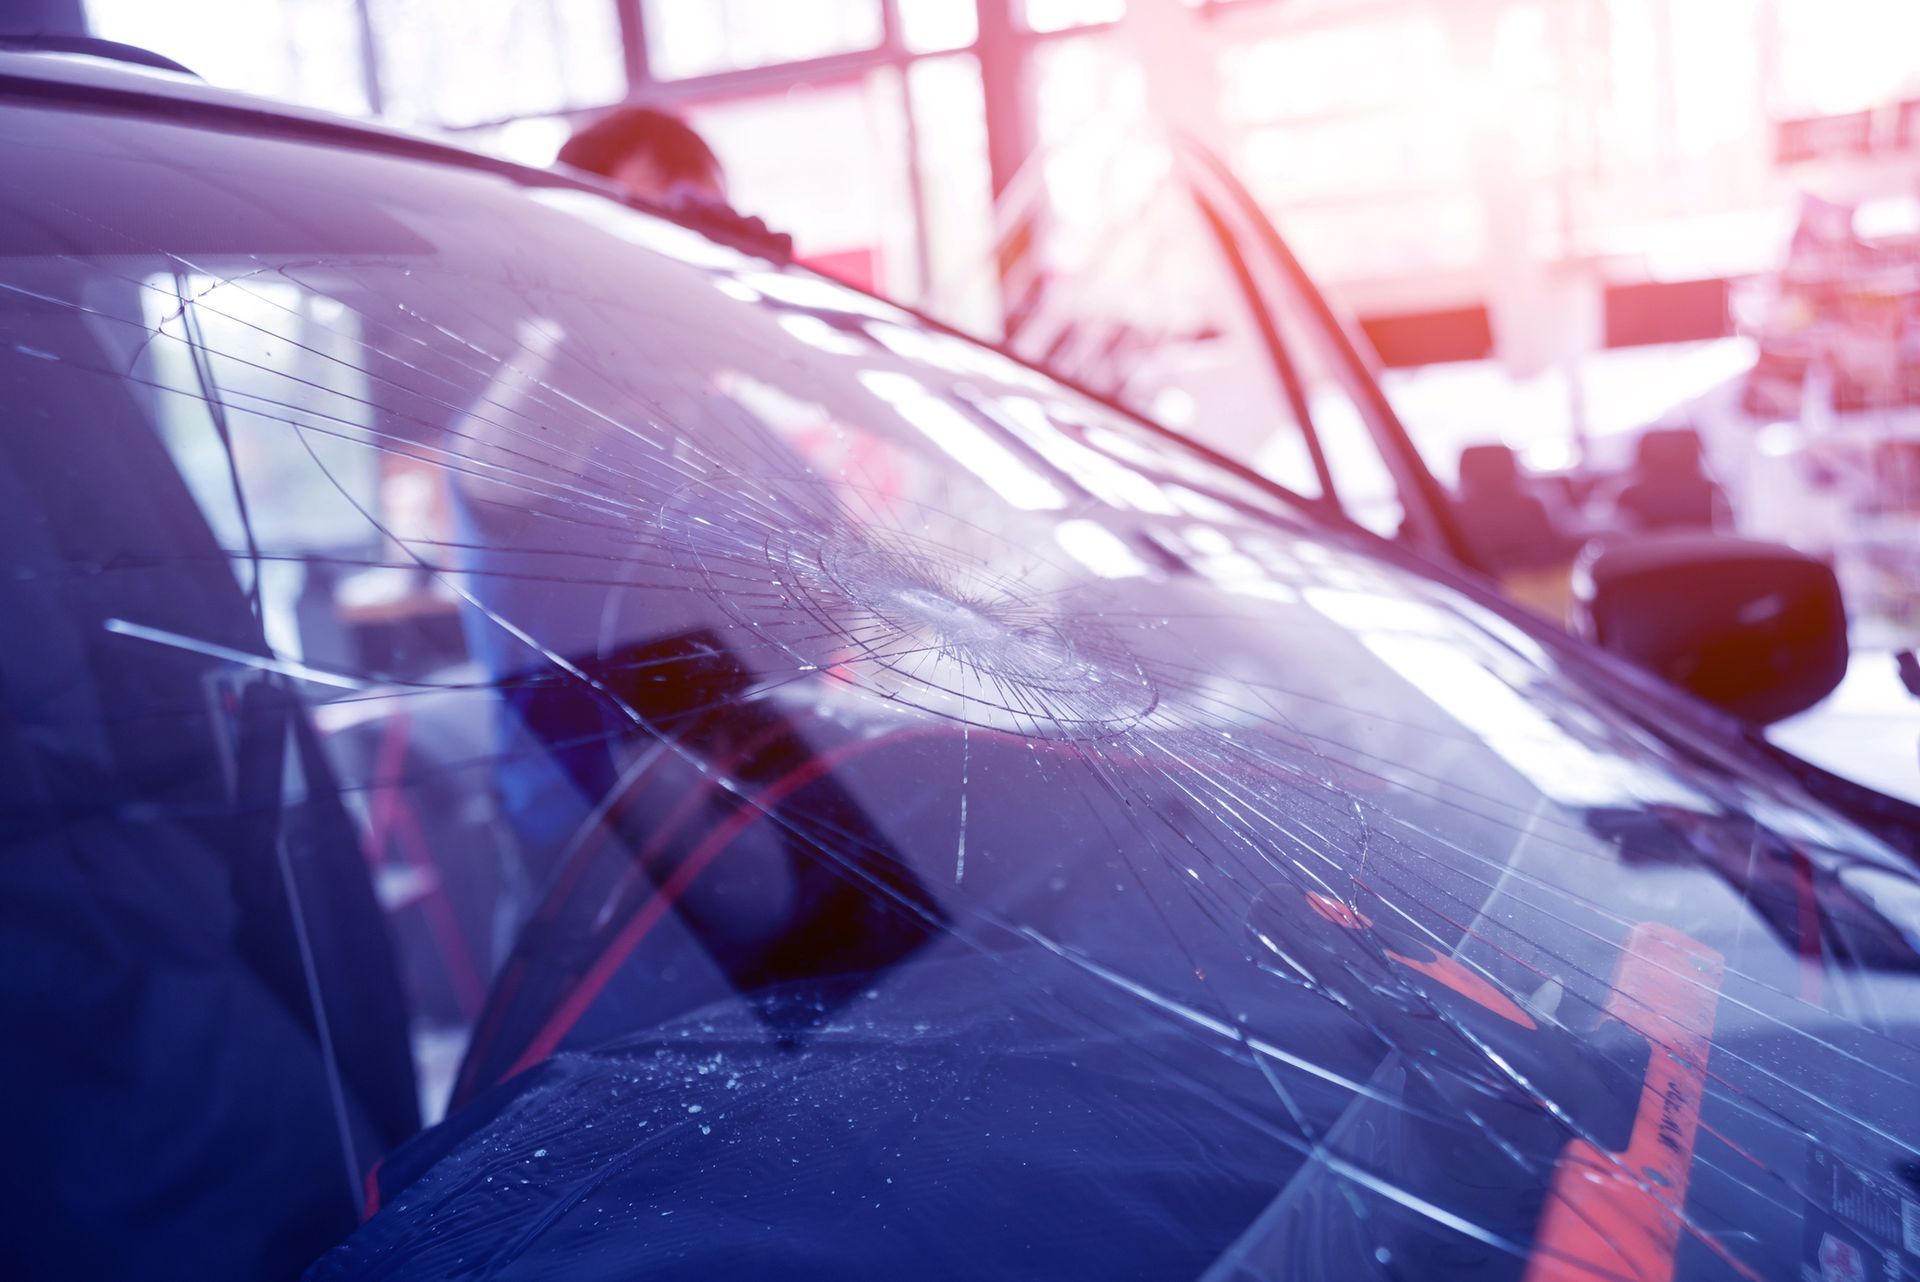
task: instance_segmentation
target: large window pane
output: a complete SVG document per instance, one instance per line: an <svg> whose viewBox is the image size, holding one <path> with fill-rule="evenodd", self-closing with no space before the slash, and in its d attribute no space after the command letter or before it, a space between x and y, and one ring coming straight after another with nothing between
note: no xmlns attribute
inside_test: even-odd
<svg viewBox="0 0 1920 1282"><path fill-rule="evenodd" d="M1240 175L1264 200L1277 207L1312 198L1403 191L1465 181L1469 171L1467 150L1455 119L1438 109L1422 117L1410 119L1394 114L1376 114L1336 120L1268 126L1246 131L1240 150Z"/></svg>
<svg viewBox="0 0 1920 1282"><path fill-rule="evenodd" d="M1487 247L1482 207L1475 195L1464 193L1437 193L1419 200L1417 214L1410 211L1408 199L1392 196L1362 197L1279 212L1280 227L1308 271L1320 280L1369 280L1469 268L1483 260ZM1268 197L1256 192L1270 208Z"/></svg>
<svg viewBox="0 0 1920 1282"><path fill-rule="evenodd" d="M1041 171L1015 180L1011 207L1003 210L997 265L1007 302L1009 341L1015 351L1192 434L1208 445L1251 463L1301 494L1322 492L1312 457L1235 280L1221 259L1216 240L1177 175L1172 154L1149 109L1145 71L1124 42L1104 33L1046 42L1033 58Z"/></svg>
<svg viewBox="0 0 1920 1282"><path fill-rule="evenodd" d="M651 72L660 79L677 79L737 69L770 65L874 48L880 42L883 28L879 0L643 0L642 8Z"/></svg>
<svg viewBox="0 0 1920 1282"><path fill-rule="evenodd" d="M919 286L914 266L912 204L907 184L903 95L898 75L889 70L859 79L692 105L685 110L688 120L714 146L726 170L732 203L794 237L798 256L856 285L913 293Z"/></svg>
<svg viewBox="0 0 1920 1282"><path fill-rule="evenodd" d="M1126 0L1023 0L1022 11L1026 27L1037 32L1058 31L1080 26L1116 21L1125 16Z"/></svg>
<svg viewBox="0 0 1920 1282"><path fill-rule="evenodd" d="M186 65L213 84L351 114L368 112L361 53L362 41L355 0L286 0L276 5L253 0L200 0L193 4L164 4L151 0L86 0L85 11L92 34L159 52Z"/></svg>
<svg viewBox="0 0 1920 1282"><path fill-rule="evenodd" d="M1143 189L1158 180L1152 161L1136 155L1124 143L1127 138L1144 134L1149 124L1146 75L1136 59L1106 34L1047 42L1034 55L1037 130L1045 160L1046 184L1054 217L1066 225L1090 228L1105 225L1113 208L1138 199ZM1090 243L1087 237L1065 236L1062 241Z"/></svg>
<svg viewBox="0 0 1920 1282"><path fill-rule="evenodd" d="M896 0L903 43L911 52L935 52L956 49L972 45L978 36L978 12L975 0Z"/></svg>
<svg viewBox="0 0 1920 1282"><path fill-rule="evenodd" d="M1416 104L1428 105L1447 95L1448 55L1444 28L1431 16L1412 14L1387 22L1287 33L1250 41L1226 51L1221 59L1222 115L1232 123L1252 123Z"/></svg>
<svg viewBox="0 0 1920 1282"><path fill-rule="evenodd" d="M626 88L616 13L610 0L369 0L379 52L384 114L399 120L426 124L459 125L616 101Z"/></svg>
<svg viewBox="0 0 1920 1282"><path fill-rule="evenodd" d="M908 85L914 121L930 280L929 299L936 300L943 320L979 332L989 332L999 324L999 290L991 269L994 223L982 88L978 63L970 54L921 61L910 67Z"/></svg>
<svg viewBox="0 0 1920 1282"><path fill-rule="evenodd" d="M1878 106L1894 99L1920 93L1920 72L1912 53L1920 39L1920 8L1905 0L1778 0L1774 110L1780 116L1832 114Z"/></svg>

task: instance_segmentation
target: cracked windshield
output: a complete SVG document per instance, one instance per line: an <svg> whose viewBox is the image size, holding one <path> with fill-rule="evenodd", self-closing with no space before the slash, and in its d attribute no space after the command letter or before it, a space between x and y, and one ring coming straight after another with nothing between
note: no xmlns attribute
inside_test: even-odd
<svg viewBox="0 0 1920 1282"><path fill-rule="evenodd" d="M100 1134L131 1127L204 1198L174 1222L216 1245L230 1216L271 1227L258 1275L316 1259L309 1277L842 1276L850 1249L867 1276L1249 1278L1817 1278L1840 1242L1886 1280L1920 1268L1920 897L1906 862L1764 765L1647 731L1630 684L1472 593L1122 413L885 303L552 178L94 114L18 112L0 169L0 517L13 558L4 593L6 1013L45 1046L6 1062L10 1142L44 1152L62 1216L117 1216L147 1193L68 1148L78 1117ZM159 1087L190 1103L185 1130L135 1108Z"/></svg>

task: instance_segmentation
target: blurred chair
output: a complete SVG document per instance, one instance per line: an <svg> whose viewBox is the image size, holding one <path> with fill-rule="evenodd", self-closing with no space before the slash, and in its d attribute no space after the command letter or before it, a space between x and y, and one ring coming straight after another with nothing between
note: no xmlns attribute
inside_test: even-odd
<svg viewBox="0 0 1920 1282"><path fill-rule="evenodd" d="M1705 473L1702 445L1698 433L1689 427L1647 430L1638 441L1633 469L1612 498L1609 525L1628 530L1716 529L1731 526L1731 512L1723 489Z"/></svg>
<svg viewBox="0 0 1920 1282"><path fill-rule="evenodd" d="M1512 449L1501 444L1467 446L1460 454L1456 516L1477 567L1494 576L1546 568L1567 561L1581 540L1568 531L1543 499L1529 487Z"/></svg>

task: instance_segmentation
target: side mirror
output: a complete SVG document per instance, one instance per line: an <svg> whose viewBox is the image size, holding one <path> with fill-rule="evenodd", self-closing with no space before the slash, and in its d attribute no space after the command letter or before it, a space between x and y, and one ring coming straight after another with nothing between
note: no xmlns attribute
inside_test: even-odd
<svg viewBox="0 0 1920 1282"><path fill-rule="evenodd" d="M1576 564L1573 578L1575 631L1721 708L1762 725L1810 708L1834 689L1845 673L1849 652L1844 609L1835 573L1826 564L1784 546L1708 534L1639 537L1630 542L1590 549Z"/></svg>

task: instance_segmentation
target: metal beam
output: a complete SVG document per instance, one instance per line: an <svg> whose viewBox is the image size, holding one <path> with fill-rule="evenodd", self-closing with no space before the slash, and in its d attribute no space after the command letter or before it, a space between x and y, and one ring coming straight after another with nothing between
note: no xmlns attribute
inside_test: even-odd
<svg viewBox="0 0 1920 1282"><path fill-rule="evenodd" d="M385 104L379 59L379 42L368 0L357 0L355 7L361 69L362 86L370 115L377 117L384 115Z"/></svg>
<svg viewBox="0 0 1920 1282"><path fill-rule="evenodd" d="M622 45L623 61L626 73L628 98L638 96L652 82L642 0L614 0Z"/></svg>
<svg viewBox="0 0 1920 1282"><path fill-rule="evenodd" d="M932 288L932 250L928 220L928 207L922 161L918 115L913 99L910 80L911 65L907 58L897 0L882 0L883 28L882 47L897 60L900 100L904 123L905 162L914 233L914 252L917 283L915 293L923 298Z"/></svg>
<svg viewBox="0 0 1920 1282"><path fill-rule="evenodd" d="M1026 162L1034 147L1034 125L1026 91L1028 42L1016 23L1012 0L977 0L978 36L975 51L979 62L985 107L988 156L993 195L997 200Z"/></svg>

